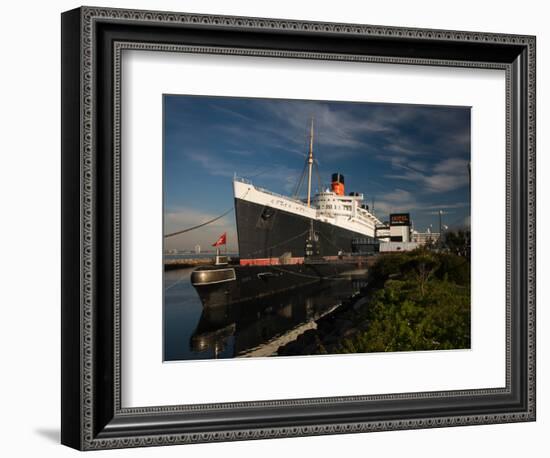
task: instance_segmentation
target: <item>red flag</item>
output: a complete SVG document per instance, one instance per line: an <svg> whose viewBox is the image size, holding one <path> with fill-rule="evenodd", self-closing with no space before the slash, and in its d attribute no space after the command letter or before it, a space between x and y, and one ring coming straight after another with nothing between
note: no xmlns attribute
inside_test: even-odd
<svg viewBox="0 0 550 458"><path fill-rule="evenodd" d="M226 244L226 233L223 233L218 239L212 246L215 247Z"/></svg>

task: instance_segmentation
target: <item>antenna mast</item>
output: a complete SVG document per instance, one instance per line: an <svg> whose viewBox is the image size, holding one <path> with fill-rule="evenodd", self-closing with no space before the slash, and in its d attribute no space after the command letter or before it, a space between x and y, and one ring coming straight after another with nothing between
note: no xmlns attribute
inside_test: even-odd
<svg viewBox="0 0 550 458"><path fill-rule="evenodd" d="M310 207L311 199L311 181L312 175L313 153L313 117L311 118L310 141L309 149L308 164L308 184L307 199L307 203L308 207Z"/></svg>

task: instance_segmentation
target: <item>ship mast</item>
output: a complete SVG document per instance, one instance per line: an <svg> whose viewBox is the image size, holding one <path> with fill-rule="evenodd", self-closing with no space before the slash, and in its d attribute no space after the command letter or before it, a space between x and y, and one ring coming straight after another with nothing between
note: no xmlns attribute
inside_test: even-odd
<svg viewBox="0 0 550 458"><path fill-rule="evenodd" d="M313 154L313 117L311 118L310 141L309 147L308 166L308 182L307 199L307 203L308 207L310 207L311 199L311 180L312 176Z"/></svg>

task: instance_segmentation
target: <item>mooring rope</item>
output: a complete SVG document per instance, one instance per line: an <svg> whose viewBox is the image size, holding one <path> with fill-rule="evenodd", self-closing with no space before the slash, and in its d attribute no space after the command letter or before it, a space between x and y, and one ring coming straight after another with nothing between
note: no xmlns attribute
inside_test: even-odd
<svg viewBox="0 0 550 458"><path fill-rule="evenodd" d="M210 220L195 226L181 230L179 231L164 235L164 238L166 238L174 236L194 230L212 223L220 219L228 214L235 209L232 207L226 211L222 214Z"/></svg>
<svg viewBox="0 0 550 458"><path fill-rule="evenodd" d="M176 286L182 282L187 278L186 276L182 276L181 278L174 282L172 284L165 288L164 289L165 292Z"/></svg>
<svg viewBox="0 0 550 458"><path fill-rule="evenodd" d="M164 238L175 236L180 234L192 231L205 226L214 222L222 218L234 210L235 207L233 206L220 215L210 220L189 228L184 229L179 231L167 234L164 235ZM248 193L250 188L243 194L244 195L238 198L244 199Z"/></svg>

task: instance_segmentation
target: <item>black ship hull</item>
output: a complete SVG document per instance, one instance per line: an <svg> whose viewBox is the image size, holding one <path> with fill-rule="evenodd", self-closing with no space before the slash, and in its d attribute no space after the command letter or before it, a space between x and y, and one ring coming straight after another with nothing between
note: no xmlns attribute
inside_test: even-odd
<svg viewBox="0 0 550 458"><path fill-rule="evenodd" d="M191 273L191 281L197 292L205 308L216 307L245 302L316 283L331 283L340 280L339 276L356 269L360 266L361 261L359 259L355 261L313 262L285 265L225 265L221 266L217 265L200 267Z"/></svg>
<svg viewBox="0 0 550 458"><path fill-rule="evenodd" d="M338 256L340 253L352 253L352 240L359 238L372 240L374 246L375 239L360 233L348 230L328 223L311 219L285 211L235 198L235 208L240 260L269 259L278 258L285 255L295 258L303 258L305 254L305 240L312 226L319 239L319 254L324 257Z"/></svg>

